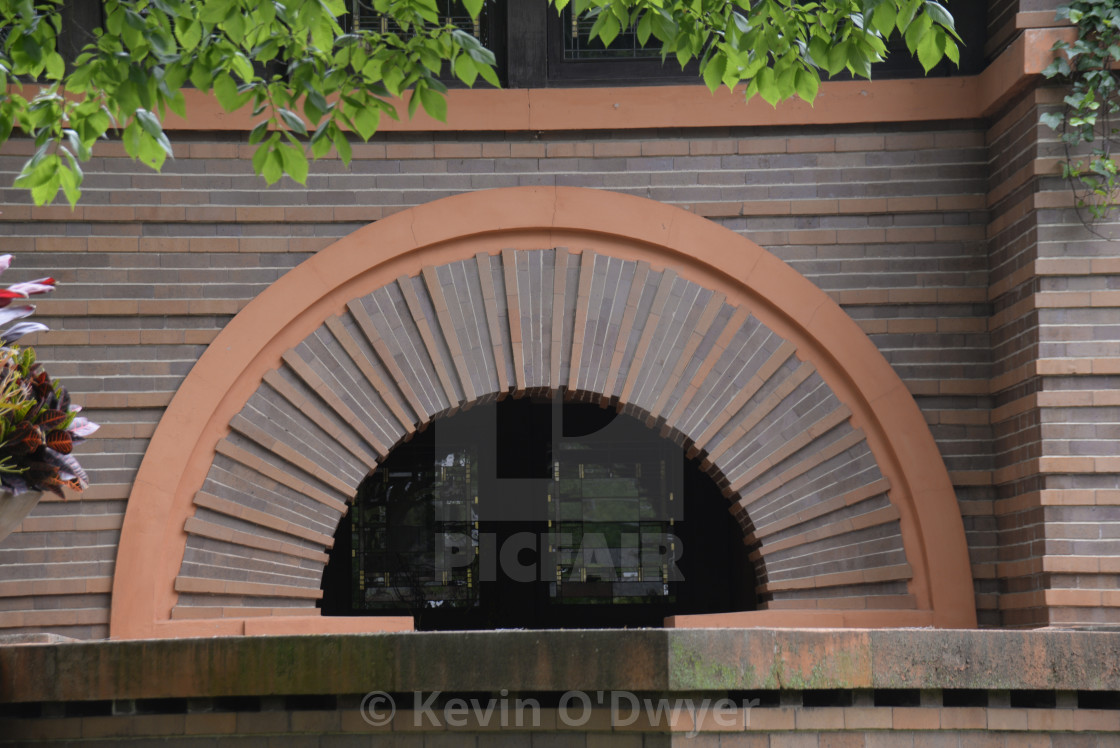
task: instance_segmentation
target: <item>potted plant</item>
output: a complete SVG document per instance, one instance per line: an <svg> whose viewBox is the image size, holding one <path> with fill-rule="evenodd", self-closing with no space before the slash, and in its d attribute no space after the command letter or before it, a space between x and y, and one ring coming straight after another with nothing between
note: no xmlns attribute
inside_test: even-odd
<svg viewBox="0 0 1120 748"><path fill-rule="evenodd" d="M44 324L25 321L34 311L34 306L12 303L52 291L56 282L52 277L15 284L0 292L0 541L12 532L38 501L45 490L63 497L64 485L80 492L88 486L88 476L71 453L75 445L98 429L98 425L79 415L80 407L72 404L65 388L52 380L36 359L34 349L14 345L25 334L48 329ZM0 274L10 266L11 255L1 255Z"/></svg>

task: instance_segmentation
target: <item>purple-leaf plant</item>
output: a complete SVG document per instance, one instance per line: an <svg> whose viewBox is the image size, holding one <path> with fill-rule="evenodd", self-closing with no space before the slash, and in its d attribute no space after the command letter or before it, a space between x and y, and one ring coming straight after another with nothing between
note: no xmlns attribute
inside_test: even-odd
<svg viewBox="0 0 1120 748"><path fill-rule="evenodd" d="M54 290L54 278L42 279L10 285L6 290L0 290L0 485L15 495L30 491L49 491L63 497L63 485L79 491L88 486L88 476L71 453L74 447L98 429L98 425L79 415L80 407L71 403L69 394L63 386L54 382L36 360L34 348L15 346L16 341L27 334L48 329L46 325L25 320L36 310L33 305L15 303ZM12 255L0 255L0 274L9 268Z"/></svg>

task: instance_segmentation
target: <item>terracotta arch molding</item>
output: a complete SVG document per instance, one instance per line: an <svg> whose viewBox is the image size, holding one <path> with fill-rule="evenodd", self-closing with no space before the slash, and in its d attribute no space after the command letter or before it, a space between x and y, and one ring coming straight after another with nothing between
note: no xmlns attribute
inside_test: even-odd
<svg viewBox="0 0 1120 748"><path fill-rule="evenodd" d="M246 306L209 346L178 390L150 442L128 502L116 564L110 625L113 638L410 629L409 618L320 618L314 605L330 538L358 481L401 437L433 417L506 392L563 388L573 396L604 401L634 413L690 449L721 482L762 572L764 610L668 619L673 626L976 626L965 533L950 481L925 421L902 382L856 324L818 288L758 245L701 217L642 198L589 189L528 187L467 193L404 211L353 233L302 263ZM839 561L827 552L842 547L863 552Z"/></svg>

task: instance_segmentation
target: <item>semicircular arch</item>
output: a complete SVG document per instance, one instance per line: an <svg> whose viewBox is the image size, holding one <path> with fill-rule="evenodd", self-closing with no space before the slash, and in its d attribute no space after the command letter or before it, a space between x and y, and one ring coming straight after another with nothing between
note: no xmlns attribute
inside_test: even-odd
<svg viewBox="0 0 1120 748"><path fill-rule="evenodd" d="M597 190L535 187L475 192L406 210L355 232L311 257L247 305L216 338L184 381L153 436L128 502L114 582L110 635L128 637L376 626L376 619L347 622L311 617L332 535L360 481L401 439L441 415L513 392L565 392L568 396L600 401L639 416L686 448L721 485L753 551L765 611L676 619L674 625L976 625L964 529L949 478L925 422L903 383L857 325L822 291L758 245L701 217L650 200ZM266 612L277 627L260 624Z"/></svg>

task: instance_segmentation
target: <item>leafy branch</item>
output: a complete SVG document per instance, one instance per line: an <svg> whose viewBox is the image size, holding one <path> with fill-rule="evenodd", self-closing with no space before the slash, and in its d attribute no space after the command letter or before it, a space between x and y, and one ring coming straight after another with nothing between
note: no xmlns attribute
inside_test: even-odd
<svg viewBox="0 0 1120 748"><path fill-rule="evenodd" d="M343 29L346 0L102 0L105 21L69 68L57 50L63 0L10 0L0 4L0 146L18 129L34 140L35 150L14 183L29 190L36 205L50 203L61 190L72 207L80 199L84 164L98 141L118 132L127 153L157 171L174 152L163 125L171 114L186 118L185 85L213 95L227 112L248 108L257 119L249 134L254 170L272 184L285 175L305 184L309 157L321 158L334 148L344 164L351 160L350 133L367 141L378 129L383 115L398 118L397 103L406 98L409 117L422 107L428 115L443 122L447 115L445 71L470 87L480 80L499 87L494 56L477 38L441 18L438 0L362 0L392 23L380 27ZM935 0L822 0L794 3L784 0L546 0L553 6L595 16L591 34L608 45L621 31L633 28L643 44L655 38L665 59L672 55L682 66L695 59L710 90L744 84L747 100L757 95L772 105L796 95L810 103L816 96L822 74L850 73L870 78L872 64L885 58L887 37L899 32L927 71L944 58L960 59L951 15ZM487 0L455 0L476 21Z"/></svg>
<svg viewBox="0 0 1120 748"><path fill-rule="evenodd" d="M1070 20L1078 29L1078 38L1073 42L1057 41L1054 46L1055 59L1042 73L1047 79L1065 79L1070 89L1062 110L1043 114L1039 122L1060 133L1066 156L1061 165L1062 178L1069 182L1083 223L1088 226L1105 219L1115 203L1120 184L1120 175L1112 155L1112 148L1119 129L1114 125L1114 117L1120 109L1117 73L1112 68L1120 62L1120 5L1114 0L1077 0L1057 9L1057 20Z"/></svg>
<svg viewBox="0 0 1120 748"><path fill-rule="evenodd" d="M571 5L576 15L587 13L596 17L589 35L608 45L621 33L633 28L640 43L646 45L651 37L661 43L662 59L674 56L682 68L693 59L699 60L702 79L713 92L723 85L731 89L745 81L747 101L757 95L772 105L795 96L811 103L816 97L822 74L833 76L845 70L854 75L870 79L873 64L886 59L886 41L896 32L902 35L911 54L916 55L927 73L946 57L959 65L959 38L952 17L942 4L929 0L824 0L801 3L737 0L550 0L559 10Z"/></svg>
<svg viewBox="0 0 1120 748"><path fill-rule="evenodd" d="M0 4L0 33L7 32L0 47L0 144L17 128L34 139L36 149L14 184L29 189L36 204L49 203L61 188L72 206L80 198L81 163L89 159L95 142L117 129L128 154L157 170L174 152L162 125L169 113L187 117L183 88L188 82L200 91L212 93L226 112L248 107L259 120L250 133L256 171L272 184L285 174L304 184L308 171L307 144L316 159L334 147L347 164L351 153L346 130L368 139L377 130L382 113L397 118L396 101L407 93L410 116L420 105L437 120L446 118L445 85L438 78L444 61L469 86L479 77L498 86L494 56L474 38L439 18L435 0L374 0L374 9L392 16L400 33L359 28L345 33L339 22L346 10L344 0L292 0L262 3L257 0L104 0L105 23L81 52L69 73L57 48L62 0L24 1ZM463 5L476 19L484 0L463 0ZM23 95L27 82L39 85L28 98Z"/></svg>

